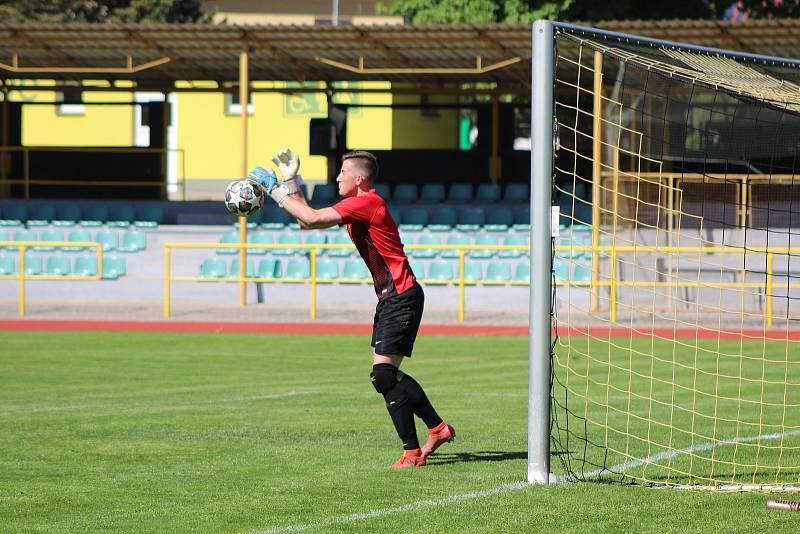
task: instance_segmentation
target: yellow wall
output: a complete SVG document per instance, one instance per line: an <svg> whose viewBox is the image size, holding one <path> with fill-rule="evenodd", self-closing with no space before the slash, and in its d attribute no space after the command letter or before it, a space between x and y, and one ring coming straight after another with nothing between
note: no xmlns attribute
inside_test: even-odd
<svg viewBox="0 0 800 534"><path fill-rule="evenodd" d="M177 92L177 147L185 155L185 178L189 180L232 179L241 175L241 115L226 112L226 94L213 92L201 93ZM254 111L249 117L247 169L260 165L271 165L270 156L284 147L290 147L300 155L302 163L301 173L309 180L324 180L327 175L327 157L309 155L309 122L311 118L328 116L326 99L323 93L287 94L265 92L253 92ZM351 107L348 114L348 145L351 149L388 150L395 148L456 148L458 144L458 111L449 109L436 110L436 116L427 116L418 109L396 110L389 108ZM23 107L23 144L27 146L132 146L134 141L133 106L118 105L110 106L86 105L82 115L60 115L57 105L31 105ZM346 93L348 87L390 89L388 82L342 82L337 85L334 102L344 104L390 104L394 99L389 93ZM83 92L85 102L132 102L132 94L120 92ZM11 92L11 99L31 102L55 102L56 94L47 92ZM255 88L286 88L285 82L254 82ZM395 103L419 103L419 96L394 96ZM454 102L454 97L431 97L431 102L444 103Z"/></svg>
<svg viewBox="0 0 800 534"><path fill-rule="evenodd" d="M459 131L458 110L454 109L438 109L432 110L410 109L394 109L391 118L392 140L392 148L399 149L418 149L422 148L437 149L458 149L458 135ZM420 96L414 96L396 95L393 101L398 104L420 104ZM456 102L456 97L447 96L429 97L428 103L451 104Z"/></svg>
<svg viewBox="0 0 800 534"><path fill-rule="evenodd" d="M348 115L347 129L347 146L355 150L388 150L392 148L392 130L391 126L392 116L391 108L365 108L351 108ZM345 102L376 105L381 104L391 104L392 98L389 93L353 93L337 96L335 102ZM366 89L389 89L392 85L387 82L364 82L356 85Z"/></svg>
<svg viewBox="0 0 800 534"><path fill-rule="evenodd" d="M99 106L95 105L84 105L84 113L76 115L59 114L59 105L31 105L23 107L22 118L22 143L26 146L131 146L133 142L133 107L124 105ZM120 92L83 92L82 97L85 102L132 102L132 94ZM56 93L41 91L17 91L10 94L10 99L30 103L56 102ZM52 82L40 82L40 85L52 85Z"/></svg>
<svg viewBox="0 0 800 534"><path fill-rule="evenodd" d="M178 99L178 148L185 150L186 162L186 178L191 179L208 179L233 178L241 175L241 118L239 114L226 114L225 95L220 93L180 93ZM309 178L323 178L326 174L326 158L308 155L309 144L308 137L309 121L312 116L320 116L320 112L316 113L303 102L293 106L286 100L290 97L277 93L253 93L253 112L248 119L248 169L258 165L272 165L270 157L281 148L290 147L301 156L301 174ZM324 106L321 113L325 114Z"/></svg>

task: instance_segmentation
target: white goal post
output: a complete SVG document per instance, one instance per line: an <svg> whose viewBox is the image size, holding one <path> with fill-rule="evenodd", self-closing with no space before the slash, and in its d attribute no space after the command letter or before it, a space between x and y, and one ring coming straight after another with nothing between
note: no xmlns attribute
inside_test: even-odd
<svg viewBox="0 0 800 534"><path fill-rule="evenodd" d="M800 61L683 44L548 21L537 21L532 27L529 375L527 480L532 484L586 480L717 490L800 491ZM550 208L560 207L561 231L555 231Z"/></svg>

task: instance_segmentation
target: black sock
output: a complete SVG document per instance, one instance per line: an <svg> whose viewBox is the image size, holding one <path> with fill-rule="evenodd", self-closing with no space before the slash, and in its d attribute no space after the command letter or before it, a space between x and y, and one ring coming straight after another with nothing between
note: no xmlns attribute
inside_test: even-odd
<svg viewBox="0 0 800 534"><path fill-rule="evenodd" d="M426 424L427 428L432 429L443 422L433 407L419 383L409 375L404 373L398 385L404 389L415 414Z"/></svg>
<svg viewBox="0 0 800 534"><path fill-rule="evenodd" d="M414 420L414 410L413 405L407 393L407 387L403 387L400 382L393 381L393 384L387 384L383 389L383 393L387 409L394 425L398 435L402 442L404 450L415 450L420 448ZM373 366L373 373L382 368L390 370L396 376L397 368L388 364L377 364Z"/></svg>

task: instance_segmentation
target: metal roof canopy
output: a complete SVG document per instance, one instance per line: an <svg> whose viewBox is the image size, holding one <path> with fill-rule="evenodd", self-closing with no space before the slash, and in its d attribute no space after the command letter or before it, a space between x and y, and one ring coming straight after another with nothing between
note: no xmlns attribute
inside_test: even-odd
<svg viewBox="0 0 800 534"><path fill-rule="evenodd" d="M308 26L253 26L178 24L0 24L0 79L78 79L131 80L136 84L124 90L176 90L177 81L206 80L217 82L217 88L197 88L201 90L229 90L239 82L241 52L247 52L249 80L287 81L300 83L377 80L400 85L392 90L399 93L404 85L425 85L428 90L467 84L497 84L498 88L530 90L531 26L526 24L361 26L312 27ZM769 56L800 57L800 19L775 19L740 23L725 21L635 21L596 23L596 28Z"/></svg>

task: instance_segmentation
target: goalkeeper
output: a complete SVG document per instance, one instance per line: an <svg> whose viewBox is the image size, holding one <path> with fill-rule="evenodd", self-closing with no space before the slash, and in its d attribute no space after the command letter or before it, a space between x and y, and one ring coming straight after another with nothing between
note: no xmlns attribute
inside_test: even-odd
<svg viewBox="0 0 800 534"><path fill-rule="evenodd" d="M284 149L273 158L284 180L280 183L273 172L259 167L249 175L261 183L270 197L293 216L304 229L319 229L345 224L352 240L371 273L378 301L374 318L372 340L373 354L372 385L384 397L389 414L403 445L403 455L390 467L403 468L423 466L428 458L439 446L455 437L454 429L440 418L420 385L410 376L398 370L404 358L411 357L424 307L424 294L411 269L400 239L397 226L384 201L371 186L378 173L377 159L369 152L351 152L343 156L341 170L336 180L339 194L344 199L330 207L315 210L309 206L300 187L299 158L289 149ZM416 433L414 415L419 416L428 428L428 439L421 448Z"/></svg>

